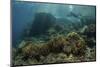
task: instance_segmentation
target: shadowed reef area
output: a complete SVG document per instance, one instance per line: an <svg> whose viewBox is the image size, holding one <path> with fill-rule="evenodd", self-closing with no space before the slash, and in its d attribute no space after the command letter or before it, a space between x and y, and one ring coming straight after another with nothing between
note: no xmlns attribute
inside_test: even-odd
<svg viewBox="0 0 100 67"><path fill-rule="evenodd" d="M94 19L91 19L86 16L82 16L80 19L81 22L74 23L68 20L70 19L66 18L57 18L51 14L49 13L37 13L36 12L34 21L33 21L31 26L29 26L29 28L24 31L23 31L21 40L22 39L20 43L19 43L17 48L13 48L12 51L13 57L12 59L13 65L21 65L38 64L57 63L67 62L72 62L95 61L96 59L96 27Z"/></svg>

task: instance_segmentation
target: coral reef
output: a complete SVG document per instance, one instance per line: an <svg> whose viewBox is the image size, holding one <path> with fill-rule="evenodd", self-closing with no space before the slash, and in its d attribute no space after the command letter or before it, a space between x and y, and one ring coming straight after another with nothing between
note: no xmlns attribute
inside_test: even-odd
<svg viewBox="0 0 100 67"><path fill-rule="evenodd" d="M78 55L82 55L83 56L85 52L84 52L86 47L85 46L85 42L83 38L81 37L80 36L80 35L75 32L72 32L67 35L67 39L66 39L69 43L70 47L71 45L71 50L73 54Z"/></svg>
<svg viewBox="0 0 100 67"><path fill-rule="evenodd" d="M14 63L15 65L19 64L23 65L27 64L25 65L30 64L39 64L48 63L52 63L67 62L75 62L84 61L88 59L83 60L85 59L84 58L85 56L89 57L88 56L86 53L86 49L87 51L85 41L78 33L74 32L72 32L68 33L66 36L60 35L56 35L58 36L53 37L48 41L44 43L40 43L36 44L34 42L30 41L26 41L23 43L23 42L20 44L25 44L24 45L17 49L16 55L15 58L15 63ZM94 54L93 52L90 54ZM92 58L95 57L94 55ZM18 63L21 62L23 63Z"/></svg>
<svg viewBox="0 0 100 67"><path fill-rule="evenodd" d="M56 37L51 38L51 40L46 44L48 45L51 52L57 52L55 53L60 52L61 52L63 48L63 46L67 44L67 43L64 36L60 35L59 35Z"/></svg>
<svg viewBox="0 0 100 67"><path fill-rule="evenodd" d="M75 62L88 61L92 61L96 60L96 29L95 24L91 23L92 24L83 25L83 27L81 26L80 30L78 25L74 26L76 27L72 26L73 23L65 24L68 26L64 26L65 23L63 23L69 21L65 19L64 22L63 22L59 24L55 23L58 22L55 17L48 13L37 13L36 12L34 21L31 27L28 32L29 36L24 38L20 43L18 47L19 48L13 48L12 53L13 51L13 65L21 65L38 64L54 63L71 62ZM63 20L59 19L60 20L59 22ZM73 28L77 27L76 28L76 29ZM70 30L71 29L73 30Z"/></svg>
<svg viewBox="0 0 100 67"><path fill-rule="evenodd" d="M91 25L87 25L89 26L85 29L84 34L88 36L87 37L91 38L92 37L96 37L96 25L94 24L89 24Z"/></svg>
<svg viewBox="0 0 100 67"><path fill-rule="evenodd" d="M96 44L96 29L95 24L91 24L87 26L84 26L81 32L83 36L83 37L85 40L88 47L93 48Z"/></svg>

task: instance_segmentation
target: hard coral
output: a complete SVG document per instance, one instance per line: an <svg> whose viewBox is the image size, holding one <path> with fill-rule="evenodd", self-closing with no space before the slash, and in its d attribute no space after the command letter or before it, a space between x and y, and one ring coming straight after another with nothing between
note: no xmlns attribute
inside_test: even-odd
<svg viewBox="0 0 100 67"><path fill-rule="evenodd" d="M63 48L63 46L67 44L65 37L61 35L57 35L59 36L53 38L49 41L47 45L48 45L51 52L57 52L55 53L60 52L61 52Z"/></svg>
<svg viewBox="0 0 100 67"><path fill-rule="evenodd" d="M45 56L49 54L50 53L50 49L48 45L46 44L44 44L40 45L42 44L38 45L39 46L38 51L39 55Z"/></svg>
<svg viewBox="0 0 100 67"><path fill-rule="evenodd" d="M71 51L72 53L73 54L78 56L82 56L85 52L84 53L85 49L85 42L83 38L81 37L80 36L80 35L75 32L72 32L68 34L66 40L68 43L68 45L66 49L67 51L65 52L68 52L68 48L70 53Z"/></svg>
<svg viewBox="0 0 100 67"><path fill-rule="evenodd" d="M38 46L37 45L32 43L31 41L30 43L29 43L25 45L21 48L20 47L23 57L24 55L23 59L26 60L30 58L36 58L36 56L38 56L37 50L38 52Z"/></svg>
<svg viewBox="0 0 100 67"><path fill-rule="evenodd" d="M29 64L40 63L48 63L63 62L67 62L68 58L68 56L72 55L77 57L81 57L85 55L85 42L83 38L78 34L76 32L72 32L67 35L68 36L58 35L56 36L51 38L50 40L45 43L42 43L36 44L32 42L25 42L24 45L24 47L23 45L20 49L19 47L20 51L20 54L17 56L23 57L20 59L26 61L28 60L33 62ZM68 62L70 62L69 60ZM59 54L60 53L62 54ZM18 59L17 60L18 62ZM64 60L65 59L67 60Z"/></svg>

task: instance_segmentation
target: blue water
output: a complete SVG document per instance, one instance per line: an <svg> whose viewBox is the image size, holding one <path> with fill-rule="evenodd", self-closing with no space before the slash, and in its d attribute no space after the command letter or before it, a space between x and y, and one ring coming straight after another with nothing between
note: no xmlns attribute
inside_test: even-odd
<svg viewBox="0 0 100 67"><path fill-rule="evenodd" d="M75 22L77 24L76 22L81 22L80 19L80 14L83 16L87 16L91 18L95 19L96 15L95 12L96 14L96 10L95 6L88 6L72 5L56 4L50 4L42 3L26 2L18 2L14 1L13 3L12 1L12 42L14 43L12 43L14 47L17 47L18 43L20 43L21 39L20 36L21 38L21 34L25 28L30 27L30 26L32 23L34 19L34 14L38 12L42 12L49 13L56 17L57 18L63 18L67 19L65 18L69 19L70 22ZM74 15L71 14L73 13Z"/></svg>

